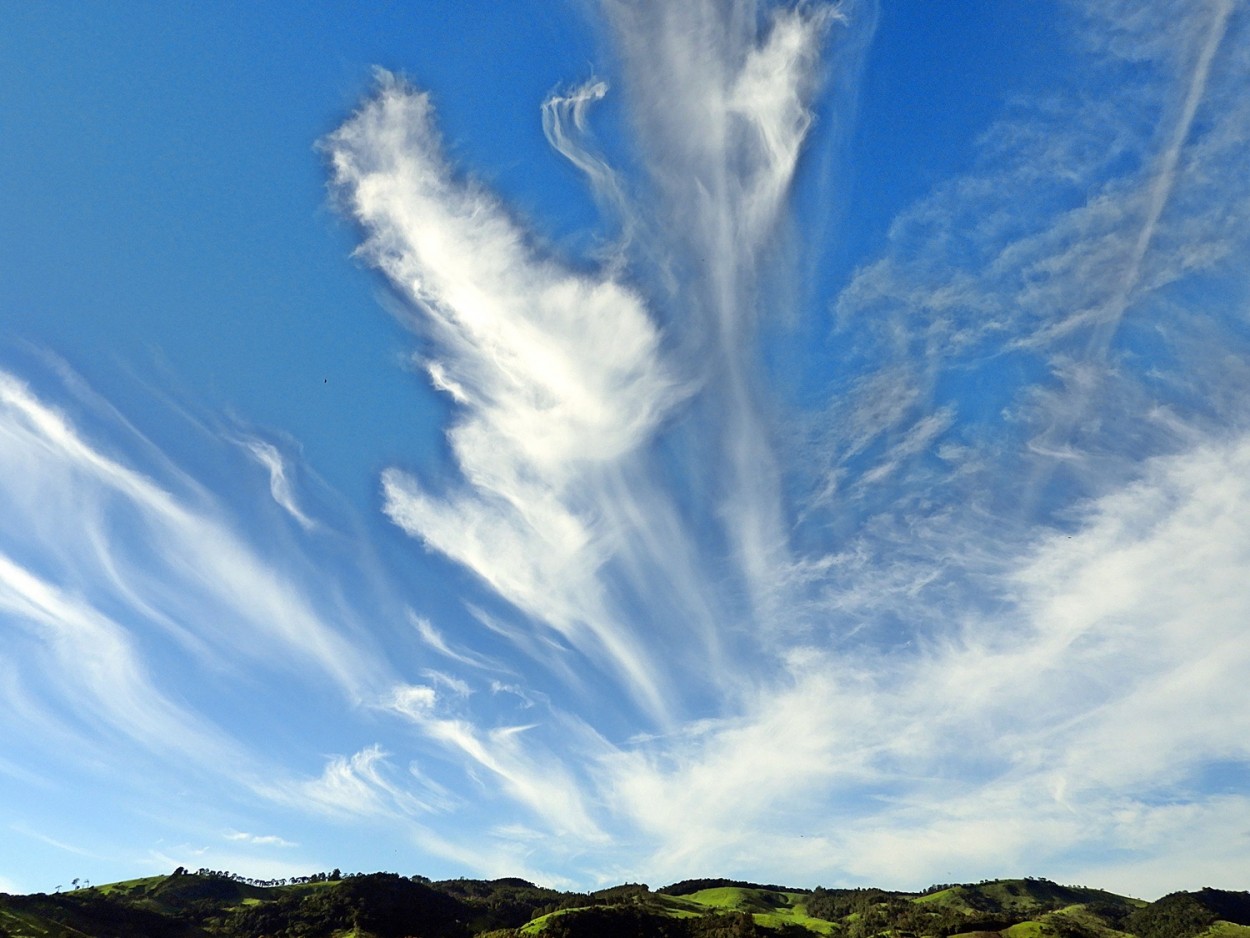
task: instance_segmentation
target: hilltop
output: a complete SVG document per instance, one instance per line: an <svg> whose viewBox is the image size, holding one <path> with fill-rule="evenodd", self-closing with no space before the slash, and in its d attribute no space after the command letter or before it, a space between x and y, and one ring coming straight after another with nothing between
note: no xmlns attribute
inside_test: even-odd
<svg viewBox="0 0 1250 938"><path fill-rule="evenodd" d="M1042 879L1010 879L934 886L920 894L874 889L804 889L727 880L688 880L655 890L638 883L587 893L560 892L518 879L434 881L388 873L342 875L338 872L261 883L219 871L178 871L171 874L58 893L0 897L0 938L439 938L811 938L817 936L859 938L1250 938L1250 893L1208 889L1170 894L1152 903L1086 887L1061 885Z"/></svg>

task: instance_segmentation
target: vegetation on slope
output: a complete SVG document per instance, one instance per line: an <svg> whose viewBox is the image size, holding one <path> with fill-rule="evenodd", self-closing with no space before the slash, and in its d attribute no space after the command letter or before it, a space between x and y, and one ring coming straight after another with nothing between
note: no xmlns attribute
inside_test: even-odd
<svg viewBox="0 0 1250 938"><path fill-rule="evenodd" d="M342 876L337 872L264 885L222 872L177 873L52 895L0 896L0 938L446 938L811 938L816 935L844 938L1250 938L1250 893L1206 889L1191 893L1179 892L1151 904L1098 890L1031 879L937 886L919 894L870 889L800 889L727 880L687 880L653 892L645 885L629 884L589 893L557 892L519 879L434 881L388 873Z"/></svg>

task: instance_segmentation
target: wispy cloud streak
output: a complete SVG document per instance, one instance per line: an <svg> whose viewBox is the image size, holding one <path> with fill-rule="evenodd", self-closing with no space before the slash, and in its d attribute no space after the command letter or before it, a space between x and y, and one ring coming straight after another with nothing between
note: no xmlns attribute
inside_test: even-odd
<svg viewBox="0 0 1250 938"><path fill-rule="evenodd" d="M52 660L40 676L41 693L50 695L63 725L77 725L78 746L87 745L93 732L82 733L83 727L102 724L114 738L120 737L205 765L237 764L240 755L219 733L173 703L152 684L140 655L124 628L28 571L0 552L0 609L7 624L22 623L35 630L35 635L51 653ZM16 653L21 643L11 634L6 644Z"/></svg>
<svg viewBox="0 0 1250 938"><path fill-rule="evenodd" d="M449 438L466 485L440 496L397 468L382 475L388 515L401 527L478 574L493 590L592 658L613 667L631 694L662 722L675 712L668 666L647 654L639 615L668 617L681 609L691 639L719 655L716 619L730 614L745 636L788 563L776 467L751 372L761 276L786 259L769 253L811 120L809 104L819 85L819 49L838 14L826 7L759 15L746 4L726 17L711 6L607 5L629 73L629 99L658 189L630 206L613 170L588 144L587 109L608 92L597 80L544 103L544 128L553 146L587 174L592 187L625 219L649 218L640 263L662 250L682 269L685 287L652 310L613 273L578 274L530 246L525 231L492 197L445 165L427 96L386 75L377 96L326 141L338 198L368 236L360 251L414 306L413 327L428 340L431 378L460 408ZM672 419L681 421L678 448L710 446L720 469L693 526L681 517L664 479L673 472L647 448L669 436ZM664 353L655 320L675 305L690 312L678 331L697 336L701 322L716 336L706 355L691 346ZM707 575L714 567L744 578L750 603L726 602ZM713 524L730 550L723 560L701 555L704 525ZM655 206L684 205L672 218ZM725 673L718 682L728 691L735 682Z"/></svg>
<svg viewBox="0 0 1250 938"><path fill-rule="evenodd" d="M278 448L262 440L250 439L244 443L249 453L269 472L271 494L275 502L281 507L306 530L312 530L316 525L298 506L287 472L287 464Z"/></svg>
<svg viewBox="0 0 1250 938"><path fill-rule="evenodd" d="M467 485L446 497L431 496L409 475L393 468L382 477L387 513L398 525L477 573L507 600L619 671L651 710L660 712L660 690L639 644L615 623L597 574L613 546L594 529L590 482L646 443L681 392L658 353L659 335L638 295L610 277L577 274L528 246L525 233L493 198L472 183L457 181L442 157L428 97L384 74L378 95L326 141L340 198L369 235L361 251L422 314L413 324L430 339L442 388L456 388L462 414L448 436Z"/></svg>
<svg viewBox="0 0 1250 938"><path fill-rule="evenodd" d="M633 240L637 219L618 175L597 150L589 127L588 116L591 106L605 97L609 90L608 84L601 80L592 79L564 94L553 94L544 101L542 107L542 121L544 133L551 146L585 175L591 190L605 212L623 226L620 239L624 248ZM623 257L618 248L617 259Z"/></svg>
<svg viewBox="0 0 1250 938"><path fill-rule="evenodd" d="M898 442L932 405L958 408L962 432L947 441L964 466L999 467L1018 456L1024 497L1015 501L1021 513L1034 518L1073 485L1090 495L1101 481L1131 479L1139 456L1181 444L1168 410L1152 406L1160 378L1185 387L1186 420L1207 420L1234 375L1195 358L1172 370L1157 346L1192 347L1184 333L1207 326L1171 301L1178 283L1227 276L1223 261L1245 238L1248 201L1242 178L1247 115L1234 89L1246 66L1231 54L1230 30L1244 31L1230 4L1216 3L1175 7L1090 5L1082 37L1094 52L1084 64L1088 82L1105 82L1109 96L1095 100L1076 91L1027 107L985 133L978 170L945 184L896 219L883 257L861 268L835 302L840 344L851 354L830 417L865 424L856 416L908 395L911 404L881 414L866 437L831 439L839 484L872 471L879 452ZM1154 357L1156 372L1140 373L1141 356ZM1210 310L1222 310L1225 300L1216 293ZM1021 434L1029 442L1021 449L1012 449ZM1187 393L1198 382L1206 393Z"/></svg>
<svg viewBox="0 0 1250 938"><path fill-rule="evenodd" d="M105 454L84 439L62 415L39 400L17 378L0 373L0 431L7 443L0 458L0 482L9 494L12 510L7 539L23 538L23 550L58 566L58 576L108 589L147 621L162 625L204 648L224 643L233 650L254 654L260 639L317 668L347 692L356 696L369 686L372 663L311 607L298 588L265 562L227 524L196 503L203 497L195 492L184 502L149 478ZM200 622L211 609L221 614L222 628L210 634L188 629L185 623ZM115 529L136 523L143 535L131 541L114 535ZM68 529L80 531L74 550L67 550L60 534Z"/></svg>
<svg viewBox="0 0 1250 938"><path fill-rule="evenodd" d="M821 75L819 56L832 22L846 22L842 11L822 6L760 12L753 3L623 4L604 4L617 35L632 93L630 102L657 192L657 238L672 261L673 294L665 305L680 312L673 329L691 345L684 351L712 404L698 408L698 419L708 427L696 446L718 454L719 464L710 521L720 524L751 598L751 613L768 619L777 570L786 563L786 527L780 503L778 470L758 379L756 328L764 307L763 278L788 260L774 251L785 202L811 122L810 104ZM849 15L870 21L867 4L858 4Z"/></svg>

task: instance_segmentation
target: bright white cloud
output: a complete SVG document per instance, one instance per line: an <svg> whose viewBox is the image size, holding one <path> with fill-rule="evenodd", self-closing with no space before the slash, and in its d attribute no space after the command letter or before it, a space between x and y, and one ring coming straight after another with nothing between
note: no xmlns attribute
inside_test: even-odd
<svg viewBox="0 0 1250 938"><path fill-rule="evenodd" d="M785 202L811 122L810 103L819 83L821 46L833 22L853 20L856 29L871 32L869 4L855 4L845 18L822 5L758 15L753 4L722 6L711 2L679 3L603 4L614 27L628 77L629 101L656 188L654 252L671 258L666 273L673 281L674 330L684 343L683 356L703 387L705 403L697 408L699 449L715 453L716 478L707 520L720 526L733 551L735 564L748 589L752 618L772 619L777 568L785 564L786 540L772 432L762 414L761 388L756 384L755 335L763 304L760 292L764 275L786 269L789 260L780 249Z"/></svg>
<svg viewBox="0 0 1250 938"><path fill-rule="evenodd" d="M495 199L473 184L456 181L442 154L427 96L384 74L378 95L325 142L334 167L334 185L349 212L370 234L360 253L384 272L421 314L413 326L430 337L436 351L430 373L461 405L461 416L448 437L468 485L446 496L431 495L410 475L391 468L382 477L387 513L400 527L473 570L510 602L618 669L646 705L659 710L660 693L641 648L617 626L596 574L611 550L610 539L594 531L591 479L642 446L682 393L659 357L659 336L638 294L610 277L574 273L526 246L526 236Z"/></svg>
<svg viewBox="0 0 1250 938"><path fill-rule="evenodd" d="M681 199L694 207L652 233L655 243L683 263L702 267L676 300L717 335L709 357L686 353L667 361L651 310L612 273L579 274L529 247L527 233L481 187L457 179L443 157L427 96L384 74L378 95L326 141L340 202L368 235L360 251L413 303L413 328L431 340L429 373L461 407L449 439L467 485L440 495L398 468L382 474L386 512L400 527L477 573L493 590L567 641L573 651L614 668L619 685L663 724L673 713L672 669L649 653L634 611L622 607L623 595L667 618L678 608L688 636L710 656L722 655L715 619L756 615L710 590L694 531L662 488L668 471L645 450L698 385L715 408L699 405L698 418L712 416L712 437L690 422L691 443L712 446L722 471L697 511L722 530L757 607L766 600L786 563L778 474L747 374L760 273L810 124L809 103L818 85L820 43L836 17L831 11L779 12L762 24L722 29L709 5L679 14L652 4L635 10L611 8L628 66L666 83L662 104L634 90L628 101L652 133L650 165L660 181L683 176ZM543 105L547 136L629 220L641 218L642 206L675 205L678 191L659 192L654 203L627 206L613 171L588 147L587 107L607 94L605 83L592 82ZM727 660L708 675L724 692L737 693Z"/></svg>
<svg viewBox="0 0 1250 938"><path fill-rule="evenodd" d="M76 758L95 784L105 785L123 760L133 790L144 790L147 800L171 785L211 786L246 802L287 803L269 780L283 775L280 756L257 744L251 730L292 720L258 688L283 682L305 695L311 686L340 700L345 710L370 695L373 682L386 681L389 668L357 631L360 620L342 604L326 569L318 586L302 579L312 558L266 553L246 540L238 510L212 498L164 459L149 460L169 479L164 484L136 467L154 448L87 397L70 393L66 402L82 411L73 420L8 373L0 374L0 495L7 507L0 537L0 629L5 635L0 670L5 676L3 728L17 755L46 751L48 775L37 782L53 805L62 775L61 758ZM109 442L98 443L79 427L102 413L105 418L94 429Z"/></svg>

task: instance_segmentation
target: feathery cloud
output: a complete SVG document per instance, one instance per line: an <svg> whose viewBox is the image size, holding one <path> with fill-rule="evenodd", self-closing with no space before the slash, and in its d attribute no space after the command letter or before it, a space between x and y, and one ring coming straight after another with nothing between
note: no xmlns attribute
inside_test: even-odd
<svg viewBox="0 0 1250 938"><path fill-rule="evenodd" d="M376 97L324 142L334 169L334 185L347 209L368 233L360 254L380 269L414 306L415 325L433 345L438 387L455 388L462 412L448 438L467 484L444 497L431 495L413 477L395 468L383 474L386 512L400 527L477 573L508 601L619 670L647 706L660 709L660 694L640 647L616 627L596 573L612 548L593 528L589 480L642 446L681 393L659 357L659 335L638 295L612 278L578 274L538 254L500 204L476 185L455 179L442 154L427 96L384 74Z"/></svg>
<svg viewBox="0 0 1250 938"><path fill-rule="evenodd" d="M312 530L316 524L298 507L287 473L287 465L280 451L270 443L255 438L244 442L247 451L269 472L271 494L275 502L289 514L306 530Z"/></svg>

